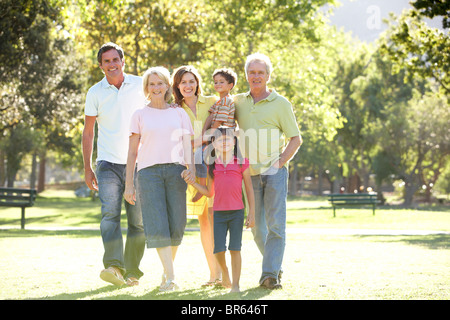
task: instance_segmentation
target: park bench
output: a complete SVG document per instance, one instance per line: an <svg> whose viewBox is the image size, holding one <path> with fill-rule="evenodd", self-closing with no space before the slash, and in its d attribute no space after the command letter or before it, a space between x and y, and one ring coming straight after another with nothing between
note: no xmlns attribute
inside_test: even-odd
<svg viewBox="0 0 450 320"><path fill-rule="evenodd" d="M25 229L25 208L33 206L37 194L36 190L32 189L5 188L0 188L0 206L7 207L21 207L21 229Z"/></svg>
<svg viewBox="0 0 450 320"><path fill-rule="evenodd" d="M337 206L343 206L341 207L353 205L359 206L357 205L372 205L373 215L375 215L375 208L377 203L379 203L379 200L377 200L377 193L356 193L352 194L329 194L328 199L331 204L333 208L333 216L336 217L335 210Z"/></svg>

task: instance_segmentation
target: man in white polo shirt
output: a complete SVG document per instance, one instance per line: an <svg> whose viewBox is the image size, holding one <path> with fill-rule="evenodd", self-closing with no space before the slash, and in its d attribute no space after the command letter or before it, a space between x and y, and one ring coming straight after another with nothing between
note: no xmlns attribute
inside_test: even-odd
<svg viewBox="0 0 450 320"><path fill-rule="evenodd" d="M82 144L86 185L92 190L98 190L102 206L101 211L102 215L100 228L105 251L103 258L104 269L100 274L101 279L116 285L138 285L138 279L144 274L138 269L145 249L145 238L139 201L133 206L125 202L128 225L126 243L124 251L120 222L122 201L124 189L129 137L129 124L134 111L144 106L145 102L142 85L142 78L137 76L125 74L123 68L125 64L123 51L121 47L113 43L107 43L100 48L97 58L100 67L106 76L102 80L90 88L86 96L85 111L85 123ZM96 120L98 125L96 173L92 170L92 159L95 124Z"/></svg>

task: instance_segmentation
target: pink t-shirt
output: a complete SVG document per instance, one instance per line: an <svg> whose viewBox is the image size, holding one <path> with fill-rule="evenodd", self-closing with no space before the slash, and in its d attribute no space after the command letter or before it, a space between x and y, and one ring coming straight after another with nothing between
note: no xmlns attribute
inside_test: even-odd
<svg viewBox="0 0 450 320"><path fill-rule="evenodd" d="M232 210L238 210L244 208L242 197L242 187L243 173L249 166L249 160L245 158L242 167L237 158L236 158L225 167L220 159L216 158L215 162L214 177L214 189L215 193L214 198L213 210L217 211Z"/></svg>
<svg viewBox="0 0 450 320"><path fill-rule="evenodd" d="M181 108L155 109L147 106L136 111L131 118L130 127L130 135L133 133L140 134L140 145L137 158L138 170L157 164L172 163L178 163L185 166L183 145L182 144L182 136L186 134L193 135L193 130L188 114Z"/></svg>

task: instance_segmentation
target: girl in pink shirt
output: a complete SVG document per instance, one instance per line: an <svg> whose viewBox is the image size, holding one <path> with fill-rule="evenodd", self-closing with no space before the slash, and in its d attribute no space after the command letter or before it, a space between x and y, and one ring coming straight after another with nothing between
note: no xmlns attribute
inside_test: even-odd
<svg viewBox="0 0 450 320"><path fill-rule="evenodd" d="M249 207L249 211L245 225L248 229L254 226L254 210L255 204L251 177L248 169L249 165L248 159L243 159L238 151L237 140L233 129L220 127L216 130L212 139L212 145L210 156L205 159L206 164L208 164L208 181L207 186L200 185L189 175L193 174L185 170L182 174L186 181L191 184L201 193L209 197L214 196L214 254L222 270L222 284L224 287L231 288L231 292L239 292L239 282L241 270L241 256L242 232L244 221L244 205L242 197L242 181L244 181ZM232 281L231 283L225 258L226 244L226 238L228 230L230 232L228 249L230 250L232 270Z"/></svg>

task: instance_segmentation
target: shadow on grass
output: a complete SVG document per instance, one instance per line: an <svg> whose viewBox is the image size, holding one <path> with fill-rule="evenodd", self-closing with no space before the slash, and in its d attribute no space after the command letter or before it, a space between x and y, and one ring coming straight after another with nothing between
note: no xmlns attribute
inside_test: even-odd
<svg viewBox="0 0 450 320"><path fill-rule="evenodd" d="M414 235L410 236L402 235L389 236L383 235L359 235L358 238L365 238L369 239L372 238L376 241L393 243L394 242L399 242L404 243L410 245L414 245L436 250L445 249L450 249L450 234L432 234L430 235Z"/></svg>
<svg viewBox="0 0 450 320"><path fill-rule="evenodd" d="M33 300L76 300L81 299L104 300L157 300L180 301L199 300L203 301L208 300L257 300L262 298L271 293L271 291L258 287L248 289L238 293L228 293L228 289L224 290L212 288L203 288L180 290L169 292L159 292L159 288L157 287L139 296L126 292L131 288L124 286L120 287L109 285L104 287L83 292L69 293L64 293L53 296L48 296L37 298L33 298ZM103 293L109 293L108 297L95 298L95 295L101 294Z"/></svg>

